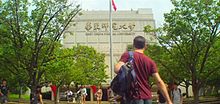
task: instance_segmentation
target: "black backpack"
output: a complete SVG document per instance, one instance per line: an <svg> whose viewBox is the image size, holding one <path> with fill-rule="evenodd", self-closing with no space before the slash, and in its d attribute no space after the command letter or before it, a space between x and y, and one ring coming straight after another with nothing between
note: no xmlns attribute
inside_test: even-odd
<svg viewBox="0 0 220 104"><path fill-rule="evenodd" d="M129 58L128 62L124 65L122 65L120 69L118 74L116 75L112 81L110 86L114 93L123 97L127 98L133 94L134 93L130 93L132 92L136 93L138 90L136 76L133 65L134 63L134 59L133 52L129 51L128 54L129 52Z"/></svg>

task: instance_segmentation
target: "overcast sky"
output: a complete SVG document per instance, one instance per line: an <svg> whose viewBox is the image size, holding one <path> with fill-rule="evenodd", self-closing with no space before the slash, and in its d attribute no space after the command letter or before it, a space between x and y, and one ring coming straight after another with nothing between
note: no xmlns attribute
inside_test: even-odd
<svg viewBox="0 0 220 104"><path fill-rule="evenodd" d="M132 10L130 9L137 10L139 8L152 8L157 27L162 25L163 21L163 14L169 12L173 7L173 6L170 1L171 0L114 0L117 7L117 10ZM83 10L108 10L109 8L109 0L76 0L79 4L81 4ZM75 0L71 0L74 1L76 1Z"/></svg>

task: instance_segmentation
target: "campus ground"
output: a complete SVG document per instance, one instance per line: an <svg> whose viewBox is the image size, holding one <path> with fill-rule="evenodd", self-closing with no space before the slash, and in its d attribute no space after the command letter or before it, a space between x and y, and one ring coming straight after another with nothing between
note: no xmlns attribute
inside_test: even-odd
<svg viewBox="0 0 220 104"><path fill-rule="evenodd" d="M200 100L201 98L200 104L220 104L220 98L216 97L201 97ZM23 102L21 99L20 103L16 100L13 100L7 104L29 104L29 102L24 100ZM184 99L184 104L193 104L192 102L192 98L186 98L188 99ZM44 104L54 104L54 102L50 100L44 100ZM75 103L69 103L66 101L62 101L58 104L77 104ZM87 101L86 104L97 104L96 101ZM103 101L102 104L111 104L111 103L107 101ZM153 104L158 104L155 102L153 102Z"/></svg>

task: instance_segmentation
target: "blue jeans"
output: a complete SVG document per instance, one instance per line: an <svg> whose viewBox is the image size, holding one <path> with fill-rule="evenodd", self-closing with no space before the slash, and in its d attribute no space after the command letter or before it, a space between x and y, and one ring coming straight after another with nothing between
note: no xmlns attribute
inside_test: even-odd
<svg viewBox="0 0 220 104"><path fill-rule="evenodd" d="M152 104L152 100L145 100L141 99L143 100L137 100L125 101L125 104Z"/></svg>

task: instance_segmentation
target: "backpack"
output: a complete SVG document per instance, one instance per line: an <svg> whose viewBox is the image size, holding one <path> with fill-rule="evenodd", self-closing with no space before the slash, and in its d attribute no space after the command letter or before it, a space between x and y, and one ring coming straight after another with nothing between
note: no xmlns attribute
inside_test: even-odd
<svg viewBox="0 0 220 104"><path fill-rule="evenodd" d="M138 90L136 76L133 65L134 63L133 64L134 59L133 52L129 51L128 54L129 52L129 57L128 62L121 66L121 67L118 74L116 75L112 81L110 86L112 90L114 93L123 97L127 98L132 95L130 92L130 91L135 92L139 91ZM133 91L134 90L136 91Z"/></svg>
<svg viewBox="0 0 220 104"><path fill-rule="evenodd" d="M172 89L171 92L172 96L171 94L172 100L174 98L174 94ZM180 94L179 96L181 97L181 89L179 87L178 90Z"/></svg>

